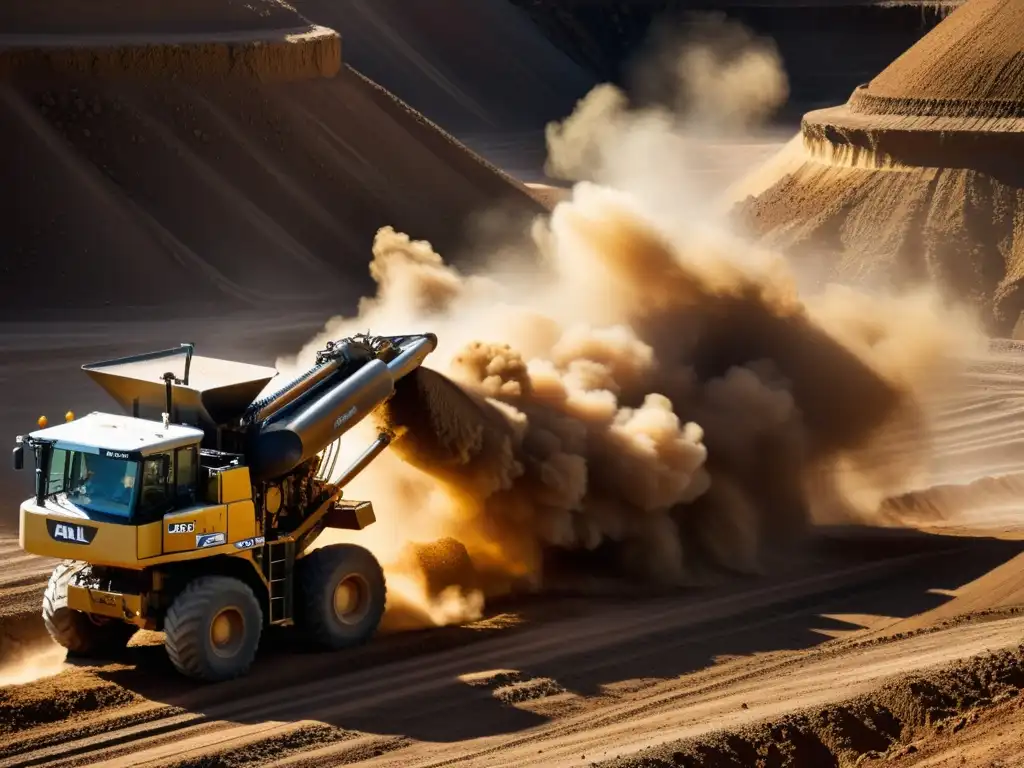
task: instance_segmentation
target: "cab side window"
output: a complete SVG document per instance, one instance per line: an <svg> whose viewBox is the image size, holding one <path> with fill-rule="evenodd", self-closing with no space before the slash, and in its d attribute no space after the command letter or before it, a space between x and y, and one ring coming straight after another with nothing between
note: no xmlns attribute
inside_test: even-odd
<svg viewBox="0 0 1024 768"><path fill-rule="evenodd" d="M50 462L47 493L51 493L65 490L65 480L67 472L67 466L68 450L52 450Z"/></svg>
<svg viewBox="0 0 1024 768"><path fill-rule="evenodd" d="M175 506L179 508L191 506L197 503L198 475L198 463L197 450L194 446L178 449L175 453Z"/></svg>
<svg viewBox="0 0 1024 768"><path fill-rule="evenodd" d="M173 508L173 500L171 480L171 469L173 465L170 454L159 454L146 458L143 464L141 484L139 493L138 510L140 516L144 519L158 519Z"/></svg>

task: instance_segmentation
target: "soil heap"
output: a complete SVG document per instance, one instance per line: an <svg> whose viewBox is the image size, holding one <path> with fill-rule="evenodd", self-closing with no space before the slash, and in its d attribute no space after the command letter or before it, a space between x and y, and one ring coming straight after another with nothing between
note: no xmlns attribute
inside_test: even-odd
<svg viewBox="0 0 1024 768"><path fill-rule="evenodd" d="M819 277L880 286L935 281L953 298L977 304L992 334L1011 335L1024 309L1024 0L969 0L871 81L855 90L845 105L806 113L800 133L776 158L737 185L731 194L738 220L757 237L795 256L815 257L813 269Z"/></svg>
<svg viewBox="0 0 1024 768"><path fill-rule="evenodd" d="M73 312L107 308L133 317L226 312L255 307L333 312L362 295L370 279L366 266L375 231L388 224L443 242L457 254L478 216L497 206L529 214L543 210L523 186L477 157L433 124L342 61L343 33L314 23L279 0L135 3L124 0L95 0L85 10L66 0L48 0L42 5L0 0L0 145L15 150L5 153L4 183L12 193L0 216L0 319L25 318L25 310Z"/></svg>

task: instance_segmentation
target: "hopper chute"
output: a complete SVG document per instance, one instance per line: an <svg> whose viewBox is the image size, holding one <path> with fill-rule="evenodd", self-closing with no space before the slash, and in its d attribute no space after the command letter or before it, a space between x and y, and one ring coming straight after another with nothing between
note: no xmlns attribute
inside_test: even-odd
<svg viewBox="0 0 1024 768"><path fill-rule="evenodd" d="M204 428L215 428L237 421L277 372L274 368L194 355L192 344L184 344L180 347L83 365L83 370L113 398L127 413L142 418L159 420L166 409L166 389L165 374L173 374L173 412L169 416L175 423L189 423Z"/></svg>

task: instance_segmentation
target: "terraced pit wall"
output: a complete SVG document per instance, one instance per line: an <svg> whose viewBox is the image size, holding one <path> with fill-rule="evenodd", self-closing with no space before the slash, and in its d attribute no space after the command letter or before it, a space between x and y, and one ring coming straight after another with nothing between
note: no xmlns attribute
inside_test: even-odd
<svg viewBox="0 0 1024 768"><path fill-rule="evenodd" d="M155 77L196 81L239 77L262 82L278 82L335 76L341 69L341 38L334 30L313 25L276 30L255 30L209 33L181 33L149 38L138 34L101 34L70 37L54 34L0 35L0 78L6 79L61 75L71 75L108 78L119 76L138 78Z"/></svg>
<svg viewBox="0 0 1024 768"><path fill-rule="evenodd" d="M804 146L809 156L817 161L843 167L886 169L905 168L952 168L971 169L1015 185L1024 184L1024 121L1010 117L978 117L968 120L940 115L921 115L913 117L894 115L863 115L844 108L811 111L803 119L801 129Z"/></svg>
<svg viewBox="0 0 1024 768"><path fill-rule="evenodd" d="M737 224L764 244L794 257L820 278L873 286L913 286L923 282L939 285L950 299L975 307L989 334L1019 339L1024 327L1024 123L1016 117L874 114L858 111L855 98L849 104L810 112L802 120L801 132L785 150L731 192Z"/></svg>

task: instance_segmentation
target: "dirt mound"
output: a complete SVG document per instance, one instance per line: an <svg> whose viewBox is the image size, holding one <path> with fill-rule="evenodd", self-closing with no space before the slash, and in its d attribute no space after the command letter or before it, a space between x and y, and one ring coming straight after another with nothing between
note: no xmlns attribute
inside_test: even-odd
<svg viewBox="0 0 1024 768"><path fill-rule="evenodd" d="M979 169L922 167L882 168L856 167L857 155L870 156L874 152L859 141L857 146L848 146L851 162L844 164L821 162L807 151L802 161L782 170L764 190L739 201L733 211L739 224L762 243L790 254L816 279L880 287L907 286L931 282L942 287L948 297L975 305L992 335L1013 335L1024 305L1024 177L999 178ZM876 138L872 132L863 132L863 143ZM826 125L824 130L837 138L839 133Z"/></svg>
<svg viewBox="0 0 1024 768"><path fill-rule="evenodd" d="M1011 336L1024 309L1024 168L1019 121L1011 118L992 118L991 102L965 101L952 118L931 107L936 101L906 103L870 96L877 81L889 87L906 68L895 65L866 89L859 89L846 105L810 113L803 118L802 137L730 191L737 223L763 243L792 255L811 278L884 288L932 283L942 288L948 298L976 305L992 335ZM942 39L964 26L957 21L974 6L973 2L952 14L928 37ZM1014 30L1016 7L1013 3L986 4L1008 33ZM936 71L954 68L959 47L933 62ZM970 72L1013 69L1014 57ZM930 49L923 40L904 55L915 61ZM907 93L927 93L907 74Z"/></svg>
<svg viewBox="0 0 1024 768"><path fill-rule="evenodd" d="M917 750L910 742L944 730L960 730L983 710L1018 698L1024 686L1024 645L1016 649L972 658L940 670L907 676L885 685L873 694L743 729L662 746L634 756L598 763L603 768L654 768L686 766L709 768L738 768L758 765L797 768L819 768L860 765L865 761L899 757Z"/></svg>
<svg viewBox="0 0 1024 768"><path fill-rule="evenodd" d="M1013 0L974 0L952 14L867 85L856 90L846 105L807 113L802 121L801 140L786 147L778 157L731 191L738 222L762 242L802 259L807 273L821 279L881 287L933 283L943 287L948 297L976 305L993 335L1011 335L1024 308L1024 147L1019 114L1024 114L1024 95L1019 74L1024 54L1024 4Z"/></svg>
<svg viewBox="0 0 1024 768"><path fill-rule="evenodd" d="M415 559L425 578L427 595L432 599L439 597L448 587L457 586L467 589L475 589L477 578L473 563L464 545L452 538L446 537L430 543L409 545L409 556Z"/></svg>
<svg viewBox="0 0 1024 768"><path fill-rule="evenodd" d="M924 525L930 522L963 519L972 513L977 513L979 507L988 509L990 514L993 508L1009 507L1017 511L1024 488L1024 475L1019 474L985 477L970 483L959 485L936 485L924 490L905 493L887 499L882 506L885 511L895 517L905 520L913 519Z"/></svg>
<svg viewBox="0 0 1024 768"><path fill-rule="evenodd" d="M1018 116L1024 114L1024 3L1019 0L972 0L957 9L943 22L898 58L854 96L853 105L855 111L912 115L945 115L979 117Z"/></svg>
<svg viewBox="0 0 1024 768"><path fill-rule="evenodd" d="M1024 606L1024 555L1019 555L954 591L951 599L938 607L887 626L873 636L878 637L889 637L937 626L947 626L975 615L998 615L1017 612Z"/></svg>
<svg viewBox="0 0 1024 768"><path fill-rule="evenodd" d="M29 306L37 312L59 307L66 312L120 305L136 319L147 312L165 315L172 295L175 314L273 306L276 310L329 311L357 298L369 282L364 257L378 227L395 223L444 242L458 252L478 214L502 204L530 214L543 210L523 187L471 154L446 134L354 70L345 67L338 76L278 85L244 81L184 84L167 79L133 82L69 76L13 82L0 96L0 145L20 148L8 157L5 179L18 193L0 215L6 256L0 280L0 317L16 319Z"/></svg>
<svg viewBox="0 0 1024 768"><path fill-rule="evenodd" d="M115 684L99 680L85 671L75 670L59 678L39 681L0 689L0 735L9 736L35 726L62 722L73 716L105 709L124 706L143 701L141 697Z"/></svg>
<svg viewBox="0 0 1024 768"><path fill-rule="evenodd" d="M15 38L13 43L0 48L0 78L46 77L56 74L95 78L171 78L183 81L200 81L215 78L247 79L265 82L290 81L336 75L340 66L340 37L331 29L310 26L292 30L282 30L204 34L198 38L173 36L148 39L142 36L76 38L71 45L63 37L29 36Z"/></svg>
<svg viewBox="0 0 1024 768"><path fill-rule="evenodd" d="M42 601L38 601L31 612L20 612L12 615L0 614L0 673L10 666L20 662L51 642L37 605Z"/></svg>

